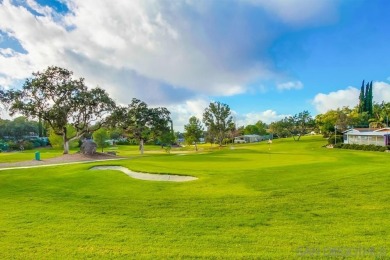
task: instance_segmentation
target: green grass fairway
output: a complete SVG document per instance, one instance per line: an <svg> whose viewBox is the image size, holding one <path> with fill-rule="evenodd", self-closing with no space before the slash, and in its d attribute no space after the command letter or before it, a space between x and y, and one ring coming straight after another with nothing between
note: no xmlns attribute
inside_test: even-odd
<svg viewBox="0 0 390 260"><path fill-rule="evenodd" d="M29 150L13 152L4 152L0 153L0 163L9 163L21 161L34 160L35 158L35 152L39 150L42 159L47 159L60 156L64 152L61 150L49 148L39 148L35 150Z"/></svg>
<svg viewBox="0 0 390 260"><path fill-rule="evenodd" d="M327 142L322 137L302 137L298 143L288 139L275 140L271 146L266 143L230 146L210 151L183 153L176 151L170 154L156 153L115 162L92 163L53 167L0 171L0 259L27 259L148 258L152 259L171 258L265 258L288 259L311 257L316 258L348 258L387 259L390 255L390 194L389 153L342 150L321 148ZM200 178L196 181L183 183L153 182L133 179L118 171L90 171L92 165L122 165L136 171L190 175ZM121 146L120 154L135 154L136 150L127 150Z"/></svg>

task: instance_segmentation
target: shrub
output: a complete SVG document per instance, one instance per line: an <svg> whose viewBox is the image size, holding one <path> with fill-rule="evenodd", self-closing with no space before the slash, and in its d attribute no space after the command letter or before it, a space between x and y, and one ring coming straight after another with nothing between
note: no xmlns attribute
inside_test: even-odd
<svg viewBox="0 0 390 260"><path fill-rule="evenodd" d="M19 145L16 141L11 140L7 142L8 146L10 150L19 150L20 146Z"/></svg>
<svg viewBox="0 0 390 260"><path fill-rule="evenodd" d="M30 150L34 148L34 144L30 141L22 141L20 144L20 149L23 150L21 149L26 150Z"/></svg>
<svg viewBox="0 0 390 260"><path fill-rule="evenodd" d="M333 146L336 148L349 149L356 150L373 151L379 151L383 152L389 149L389 147L387 146L377 146L372 144L368 145L350 144L341 144L339 143Z"/></svg>
<svg viewBox="0 0 390 260"><path fill-rule="evenodd" d="M129 140L127 139L122 139L124 138L120 139L114 143L117 145L130 145L131 144Z"/></svg>
<svg viewBox="0 0 390 260"><path fill-rule="evenodd" d="M8 151L9 147L7 143L0 141L0 152L3 151Z"/></svg>
<svg viewBox="0 0 390 260"><path fill-rule="evenodd" d="M343 141L343 135L336 135L336 144L339 143L343 143L344 139ZM335 138L334 134L332 135L328 138L328 144L335 144Z"/></svg>

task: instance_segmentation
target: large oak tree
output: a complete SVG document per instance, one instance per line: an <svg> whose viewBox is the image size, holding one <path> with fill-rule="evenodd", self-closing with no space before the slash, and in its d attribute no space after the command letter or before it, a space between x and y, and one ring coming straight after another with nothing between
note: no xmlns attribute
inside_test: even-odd
<svg viewBox="0 0 390 260"><path fill-rule="evenodd" d="M86 87L83 77L76 79L72 78L73 73L66 69L53 66L47 68L45 71L33 73L33 77L26 80L21 90L16 90L12 89L5 92L2 99L4 103L8 104L11 115L19 113L27 117L41 119L50 125L56 135L62 136L64 145L64 154L69 153L69 142L80 137L89 130L91 123L98 127L102 124L102 119L106 113L110 112L115 106L114 102L103 89L97 87L90 90ZM67 129L67 125L72 125L76 130L73 135L69 135Z"/></svg>
<svg viewBox="0 0 390 260"><path fill-rule="evenodd" d="M144 154L144 142L150 140L156 140L171 131L169 124L171 122L170 113L165 107L153 108L149 108L147 104L139 99L133 98L131 103L126 107L117 107L115 111L111 114L110 119L111 125L114 127L120 127L132 138L136 139L139 143L140 147L140 153Z"/></svg>

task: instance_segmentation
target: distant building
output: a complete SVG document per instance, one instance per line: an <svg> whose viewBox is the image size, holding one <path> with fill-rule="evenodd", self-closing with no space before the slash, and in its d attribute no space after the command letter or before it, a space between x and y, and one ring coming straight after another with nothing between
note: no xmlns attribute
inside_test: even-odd
<svg viewBox="0 0 390 260"><path fill-rule="evenodd" d="M370 128L356 128L350 129L344 132L343 131L344 143L349 144L372 145L383 146L390 145L390 127L385 127L387 128L376 128L378 129Z"/></svg>
<svg viewBox="0 0 390 260"><path fill-rule="evenodd" d="M250 143L259 142L264 140L268 140L272 139L272 135L262 135L264 136L256 135L243 135L234 138L234 143Z"/></svg>

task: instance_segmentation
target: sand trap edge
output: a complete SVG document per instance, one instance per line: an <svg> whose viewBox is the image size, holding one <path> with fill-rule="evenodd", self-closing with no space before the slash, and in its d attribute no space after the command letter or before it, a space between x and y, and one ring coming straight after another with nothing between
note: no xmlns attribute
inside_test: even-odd
<svg viewBox="0 0 390 260"><path fill-rule="evenodd" d="M127 168L120 166L95 166L89 169L92 170L115 170L120 171L133 178L142 180L153 181L159 181L178 182L185 182L197 180L198 178L191 176L170 175L155 174L136 172L132 171Z"/></svg>

